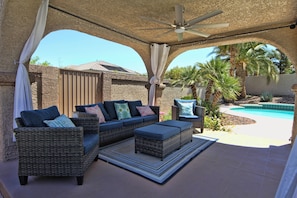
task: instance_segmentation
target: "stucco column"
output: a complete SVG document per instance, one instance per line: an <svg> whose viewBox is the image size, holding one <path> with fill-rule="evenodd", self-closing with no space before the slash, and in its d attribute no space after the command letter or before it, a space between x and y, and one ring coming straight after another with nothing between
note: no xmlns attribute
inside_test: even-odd
<svg viewBox="0 0 297 198"><path fill-rule="evenodd" d="M292 85L291 89L295 94L295 101L294 105L295 103L294 112L294 117L292 129L291 144L293 145L295 138L297 134L297 105L296 107L297 103L297 84L293 84L295 85Z"/></svg>
<svg viewBox="0 0 297 198"><path fill-rule="evenodd" d="M166 85L162 83L159 85L154 85L156 86L155 99L155 106L160 106L161 109L161 100L163 91L166 87ZM148 83L144 85L146 86L144 87L148 90L148 94L149 94L149 90L151 85L152 84Z"/></svg>

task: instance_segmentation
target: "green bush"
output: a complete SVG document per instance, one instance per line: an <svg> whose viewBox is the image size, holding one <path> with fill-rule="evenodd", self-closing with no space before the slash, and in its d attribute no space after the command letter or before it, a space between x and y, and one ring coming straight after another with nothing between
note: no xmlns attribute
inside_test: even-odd
<svg viewBox="0 0 297 198"><path fill-rule="evenodd" d="M260 101L263 102L271 102L273 97L273 95L271 93L267 92L263 92L260 97Z"/></svg>
<svg viewBox="0 0 297 198"><path fill-rule="evenodd" d="M221 117L221 113L219 109L219 106L217 105L215 106L211 105L213 104L207 101L203 101L202 104L203 107L204 105L205 109L205 114L210 117L214 117L219 118Z"/></svg>
<svg viewBox="0 0 297 198"><path fill-rule="evenodd" d="M172 119L172 113L170 110L170 113L169 111L167 115L166 113L163 117L163 121L170 120Z"/></svg>
<svg viewBox="0 0 297 198"><path fill-rule="evenodd" d="M221 130L222 126L221 125L221 120L218 118L213 117L205 116L204 123L204 127L207 128L208 128L215 131L220 130Z"/></svg>

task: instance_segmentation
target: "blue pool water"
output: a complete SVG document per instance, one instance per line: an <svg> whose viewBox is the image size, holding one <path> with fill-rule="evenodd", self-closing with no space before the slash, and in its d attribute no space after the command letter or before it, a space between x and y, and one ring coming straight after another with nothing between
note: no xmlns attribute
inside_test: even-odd
<svg viewBox="0 0 297 198"><path fill-rule="evenodd" d="M255 115L270 117L277 118L289 119L293 119L294 117L294 111L284 110L271 109L253 108L249 107L249 108L240 107L237 107L229 109L236 112L238 112L245 113Z"/></svg>

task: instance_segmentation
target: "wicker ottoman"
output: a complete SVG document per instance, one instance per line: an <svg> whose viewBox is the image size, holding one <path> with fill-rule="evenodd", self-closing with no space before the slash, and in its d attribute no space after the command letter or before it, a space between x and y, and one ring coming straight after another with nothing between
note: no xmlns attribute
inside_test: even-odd
<svg viewBox="0 0 297 198"><path fill-rule="evenodd" d="M173 121L169 120L171 121L166 121L138 128L134 130L135 136L135 153L140 152L148 154L153 156L160 157L162 161L164 158L175 150L179 149L183 145L191 141L192 139L192 124L188 122L177 121Z"/></svg>
<svg viewBox="0 0 297 198"><path fill-rule="evenodd" d="M183 121L173 120L169 120L165 121L157 123L156 124L167 126L176 127L180 129L180 147L192 141L193 130L193 126L192 122Z"/></svg>

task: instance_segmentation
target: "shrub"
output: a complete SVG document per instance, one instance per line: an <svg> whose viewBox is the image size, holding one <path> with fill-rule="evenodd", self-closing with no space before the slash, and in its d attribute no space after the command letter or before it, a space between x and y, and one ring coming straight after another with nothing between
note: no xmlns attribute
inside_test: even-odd
<svg viewBox="0 0 297 198"><path fill-rule="evenodd" d="M271 93L267 92L263 92L260 97L260 101L263 102L271 102L273 97L273 95Z"/></svg>
<svg viewBox="0 0 297 198"><path fill-rule="evenodd" d="M170 120L172 119L172 113L170 110L170 113L169 111L167 115L166 113L163 117L163 121Z"/></svg>
<svg viewBox="0 0 297 198"><path fill-rule="evenodd" d="M207 116L205 116L204 125L205 128L208 128L215 131L220 130L221 130L221 122L220 118L211 117Z"/></svg>

